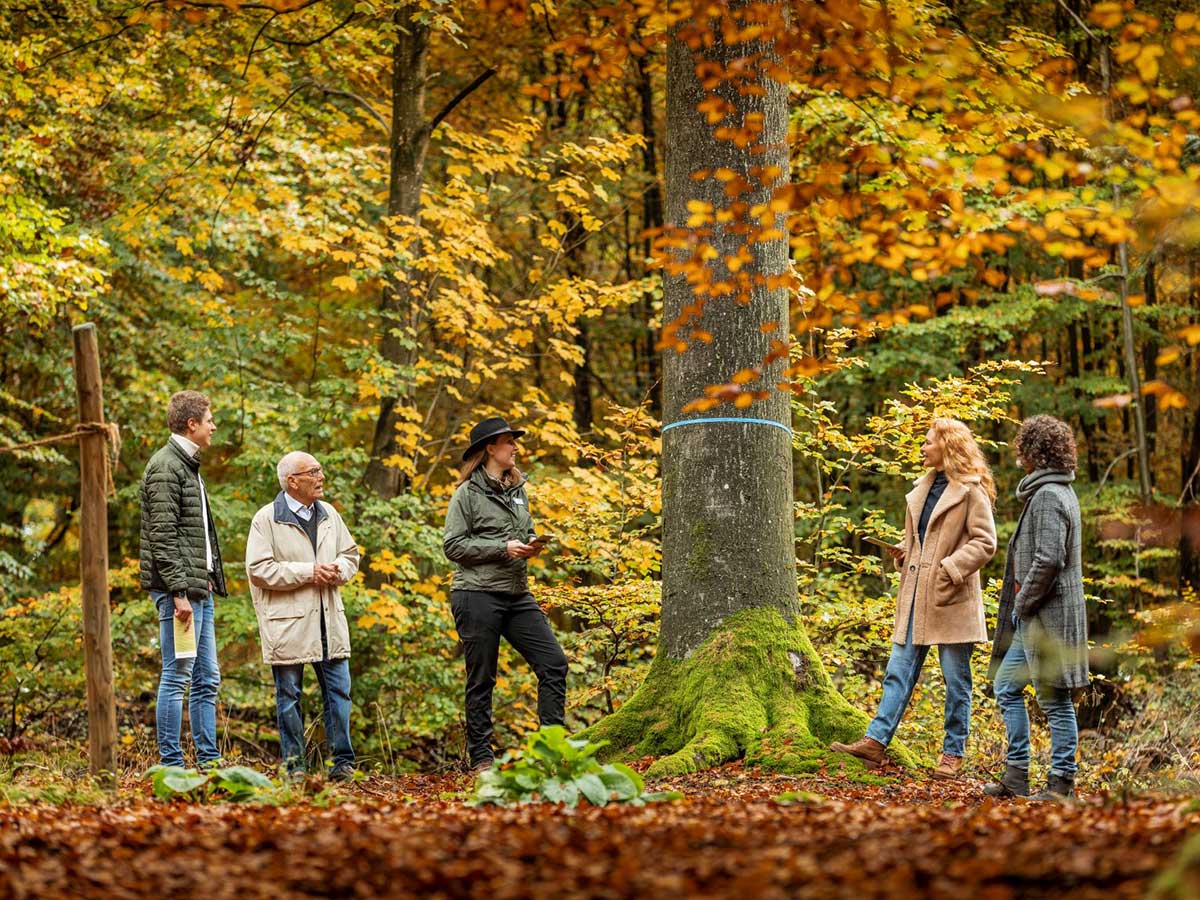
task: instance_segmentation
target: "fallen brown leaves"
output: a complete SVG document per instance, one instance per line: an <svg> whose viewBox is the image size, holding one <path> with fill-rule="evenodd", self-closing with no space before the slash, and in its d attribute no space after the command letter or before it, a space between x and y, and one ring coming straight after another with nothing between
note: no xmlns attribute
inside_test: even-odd
<svg viewBox="0 0 1200 900"><path fill-rule="evenodd" d="M1169 861L1186 834L1200 827L1200 816L1184 801L1150 797L1104 802L1096 797L1072 806L984 801L978 782L947 784L919 781L869 788L834 777L798 779L758 776L732 766L654 787L683 789L687 800L641 808L470 808L447 793L467 787L464 778L372 779L346 791L348 801L328 808L166 805L132 796L106 806L0 808L0 897L173 897L240 898L421 896L486 898L547 897L890 897L1134 897L1143 895L1151 876ZM773 799L788 789L817 795L785 807Z"/></svg>

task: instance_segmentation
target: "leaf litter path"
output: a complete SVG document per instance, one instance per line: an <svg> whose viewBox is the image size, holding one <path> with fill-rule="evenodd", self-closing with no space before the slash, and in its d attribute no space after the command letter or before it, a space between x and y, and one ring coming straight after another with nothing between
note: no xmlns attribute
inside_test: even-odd
<svg viewBox="0 0 1200 900"><path fill-rule="evenodd" d="M1200 828L1200 816L1186 800L1159 798L1093 799L1071 806L985 800L978 781L954 784L920 781L868 787L832 776L798 779L756 775L734 765L655 786L683 790L687 800L638 808L471 808L447 794L468 785L462 777L420 776L367 780L327 808L165 804L135 794L102 806L0 808L0 897L236 898L371 897L518 898L681 898L885 897L889 898L1142 897L1154 873L1168 863L1186 834ZM790 806L773 799L788 789L813 793Z"/></svg>

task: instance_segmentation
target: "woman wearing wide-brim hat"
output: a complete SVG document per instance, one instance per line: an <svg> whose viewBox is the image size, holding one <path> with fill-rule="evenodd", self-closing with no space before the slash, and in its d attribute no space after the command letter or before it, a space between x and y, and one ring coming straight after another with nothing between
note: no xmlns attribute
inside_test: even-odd
<svg viewBox="0 0 1200 900"><path fill-rule="evenodd" d="M519 450L516 440L526 432L510 428L503 418L490 416L472 428L456 490L450 502L444 530L444 554L456 567L451 586L451 605L456 627L465 650L467 747L472 769L484 769L493 763L492 694L496 679L500 637L504 637L529 663L538 678L538 712L541 725L563 725L568 661L540 607L528 589L527 559L544 550L545 541L536 539L525 488L526 480L515 464Z"/></svg>

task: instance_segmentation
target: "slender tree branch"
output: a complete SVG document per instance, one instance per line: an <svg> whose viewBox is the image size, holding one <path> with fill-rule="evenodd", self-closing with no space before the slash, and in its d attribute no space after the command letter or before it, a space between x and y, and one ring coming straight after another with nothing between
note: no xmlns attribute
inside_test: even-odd
<svg viewBox="0 0 1200 900"><path fill-rule="evenodd" d="M276 113L285 107L295 96L306 88L316 86L312 80L305 79L289 92L287 96L271 110L251 141L232 179L228 190L214 212L212 221L210 225L210 233L214 234L221 210L232 194L249 161L256 152L260 139Z"/></svg>
<svg viewBox="0 0 1200 900"><path fill-rule="evenodd" d="M434 117L429 126L429 132L433 131L461 102L496 73L495 68L489 68L464 88Z"/></svg>
<svg viewBox="0 0 1200 900"><path fill-rule="evenodd" d="M30 69L31 72L45 66L50 62L78 51L119 37L127 31L134 27L137 23L127 23L116 31L107 33L74 46L57 52L47 56Z"/></svg>
<svg viewBox="0 0 1200 900"><path fill-rule="evenodd" d="M256 47L259 40L263 35L265 31L281 13L277 12L269 17L258 29L252 41L242 70L241 77L245 80Z"/></svg>
<svg viewBox="0 0 1200 900"><path fill-rule="evenodd" d="M355 10L340 23L319 36L309 40L303 41L296 41L265 34L266 39L272 43L295 47L307 47L312 46L326 39L349 24L359 16Z"/></svg>
<svg viewBox="0 0 1200 900"><path fill-rule="evenodd" d="M348 91L330 88L323 85L315 85L322 91L325 96L332 96L343 97L350 100L372 116L386 134L390 134L391 129L390 124L366 99L359 95Z"/></svg>

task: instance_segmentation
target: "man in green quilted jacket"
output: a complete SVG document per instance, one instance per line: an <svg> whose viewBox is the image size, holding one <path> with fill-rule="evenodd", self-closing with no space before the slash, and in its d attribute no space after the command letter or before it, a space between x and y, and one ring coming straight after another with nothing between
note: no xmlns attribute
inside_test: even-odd
<svg viewBox="0 0 1200 900"><path fill-rule="evenodd" d="M195 391L181 391L170 398L166 420L172 436L151 458L145 469L139 492L141 512L140 584L148 590L157 610L162 662L156 714L158 748L163 765L185 766L181 740L183 698L190 685L189 719L198 767L220 765L216 721L216 702L220 676L216 653L213 595L227 596L219 544L201 471L201 452L209 447L216 428L208 398ZM176 620L183 637L194 638L195 650L176 650Z"/></svg>

